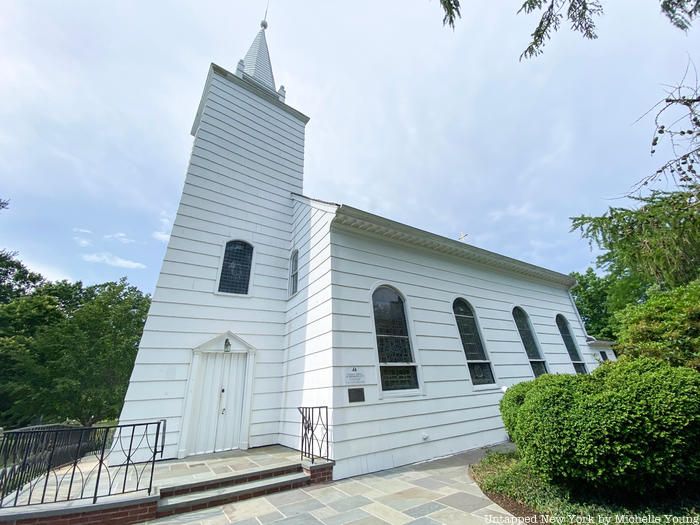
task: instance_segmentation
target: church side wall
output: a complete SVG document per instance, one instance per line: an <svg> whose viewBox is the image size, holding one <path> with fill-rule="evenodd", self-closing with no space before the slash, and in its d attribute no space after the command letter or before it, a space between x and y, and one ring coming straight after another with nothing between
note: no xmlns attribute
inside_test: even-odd
<svg viewBox="0 0 700 525"><path fill-rule="evenodd" d="M175 457L185 446L180 441L188 378L195 347L229 330L255 348L256 360L250 423L249 444L253 447L278 442L278 416L282 400L282 381L285 347L288 264L294 208L291 192L302 192L304 124L291 114L258 96L239 82L234 82L210 70L181 199L143 334L120 420L124 423L165 418L167 422L165 457ZM253 245L254 251L249 294L245 296L217 293L217 283L225 242L239 238Z"/></svg>
<svg viewBox="0 0 700 525"><path fill-rule="evenodd" d="M300 445L300 415L296 407L305 406L331 406L333 388L332 361L332 320L330 229L330 223L334 215L335 206L299 198L294 202L294 215L292 245L291 250L298 250L299 264L298 292L290 298L286 315L286 333L287 349L284 367L283 402L279 415L279 435L281 444L298 449Z"/></svg>
<svg viewBox="0 0 700 525"><path fill-rule="evenodd" d="M492 269L462 260L333 227L331 235L332 271L333 362L335 382L333 432L335 468L334 477L339 478L380 470L507 440L498 409L503 387L534 377L511 314L514 305L521 306L529 315L549 370L554 373L573 373L574 369L555 323L555 316L561 312L568 320L586 365L590 371L598 364L586 343L585 333L565 287ZM371 291L380 284L393 285L404 295L413 350L418 366L421 393L401 397L401 392L380 392L377 348L373 330ZM471 381L452 309L456 297L464 297L475 310L485 347L492 364L497 385L474 386ZM365 402L349 403L345 376L354 366L364 375Z"/></svg>

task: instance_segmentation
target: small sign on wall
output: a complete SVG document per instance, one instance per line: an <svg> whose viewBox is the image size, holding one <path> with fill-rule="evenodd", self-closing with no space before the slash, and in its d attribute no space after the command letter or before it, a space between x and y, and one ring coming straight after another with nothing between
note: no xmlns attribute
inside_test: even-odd
<svg viewBox="0 0 700 525"><path fill-rule="evenodd" d="M365 377L364 372L360 371L357 367L353 367L346 370L345 375L345 385L361 385L365 384Z"/></svg>

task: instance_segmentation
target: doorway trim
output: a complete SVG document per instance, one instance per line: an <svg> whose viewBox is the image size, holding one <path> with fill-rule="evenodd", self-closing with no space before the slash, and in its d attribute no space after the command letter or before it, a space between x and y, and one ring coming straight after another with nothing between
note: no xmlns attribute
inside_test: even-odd
<svg viewBox="0 0 700 525"><path fill-rule="evenodd" d="M189 369L179 436L177 457L181 459L189 455L191 434L188 424L193 418L195 403L194 398L197 390L196 379L202 365L204 354L219 353L231 353L246 354L246 375L243 396L243 401L240 436L238 445L238 449L245 450L249 448L250 421L255 361L255 348L230 330L202 343L192 349L191 364ZM225 344L227 340L231 346Z"/></svg>

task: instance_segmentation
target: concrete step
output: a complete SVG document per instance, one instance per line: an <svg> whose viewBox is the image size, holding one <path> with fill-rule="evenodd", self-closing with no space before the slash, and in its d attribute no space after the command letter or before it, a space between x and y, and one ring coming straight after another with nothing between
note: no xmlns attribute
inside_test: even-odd
<svg viewBox="0 0 700 525"><path fill-rule="evenodd" d="M299 462L263 468L259 467L230 474L222 475L200 480L163 486L159 486L160 492L162 498L183 494L202 491L254 481L290 474L297 473L302 471L302 466Z"/></svg>
<svg viewBox="0 0 700 525"><path fill-rule="evenodd" d="M192 492L184 494L174 495L159 499L157 513L158 517L192 511L233 502L300 487L308 485L311 477L301 472L275 476L264 479Z"/></svg>

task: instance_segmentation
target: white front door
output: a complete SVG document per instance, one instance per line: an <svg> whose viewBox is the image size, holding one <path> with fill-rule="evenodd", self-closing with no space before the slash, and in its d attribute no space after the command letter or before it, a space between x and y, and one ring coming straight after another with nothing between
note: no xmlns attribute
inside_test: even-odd
<svg viewBox="0 0 700 525"><path fill-rule="evenodd" d="M189 420L190 427L191 444L188 450L188 454L199 454L223 451L238 448L242 431L247 355L242 353L205 352L201 354L202 361L195 386L194 405L192 409L192 416Z"/></svg>

